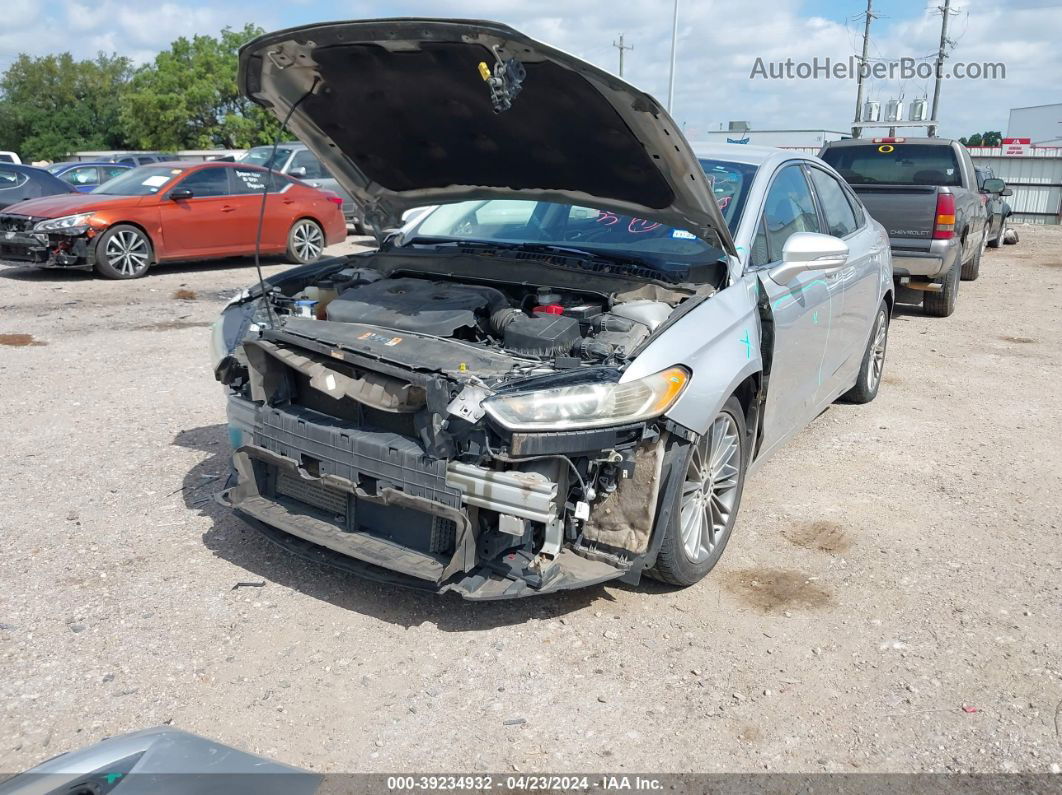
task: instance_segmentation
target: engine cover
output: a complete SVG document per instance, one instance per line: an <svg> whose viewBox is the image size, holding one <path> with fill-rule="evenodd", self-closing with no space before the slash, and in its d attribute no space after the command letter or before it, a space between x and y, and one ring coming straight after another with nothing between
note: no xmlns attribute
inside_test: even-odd
<svg viewBox="0 0 1062 795"><path fill-rule="evenodd" d="M349 288L328 304L327 319L333 321L368 324L399 330L449 337L459 328L476 326L476 312L488 308L490 298L486 289L414 278L381 279L382 280Z"/></svg>

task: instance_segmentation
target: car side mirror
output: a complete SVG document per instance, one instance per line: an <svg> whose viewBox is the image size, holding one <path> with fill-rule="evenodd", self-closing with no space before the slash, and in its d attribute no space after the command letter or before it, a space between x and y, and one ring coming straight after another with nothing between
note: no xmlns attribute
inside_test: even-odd
<svg viewBox="0 0 1062 795"><path fill-rule="evenodd" d="M771 270L769 274L772 280L781 285L787 284L800 273L816 270L833 270L846 264L849 253L848 244L836 237L819 233L805 232L792 234L785 242L782 253L782 263Z"/></svg>
<svg viewBox="0 0 1062 795"><path fill-rule="evenodd" d="M301 179L306 177L307 171L305 167L297 167L289 170L288 173L289 176Z"/></svg>
<svg viewBox="0 0 1062 795"><path fill-rule="evenodd" d="M168 198L172 200L182 200L191 199L194 195L192 191L186 188L179 188L169 192Z"/></svg>
<svg viewBox="0 0 1062 795"><path fill-rule="evenodd" d="M988 193L995 194L1000 194L1007 188L1004 180L997 178L989 178L984 181L983 190Z"/></svg>
<svg viewBox="0 0 1062 795"><path fill-rule="evenodd" d="M1008 197L1013 195L1013 190L1009 188L1006 188L1000 192L1000 195L1004 197Z"/></svg>

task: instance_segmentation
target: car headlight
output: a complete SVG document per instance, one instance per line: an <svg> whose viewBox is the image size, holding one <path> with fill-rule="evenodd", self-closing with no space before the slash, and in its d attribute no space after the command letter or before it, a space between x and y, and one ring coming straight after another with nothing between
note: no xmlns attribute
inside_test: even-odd
<svg viewBox="0 0 1062 795"><path fill-rule="evenodd" d="M48 232L83 231L87 228L89 220L94 213L85 213L44 220L39 222L33 227L33 231L38 232Z"/></svg>
<svg viewBox="0 0 1062 795"><path fill-rule="evenodd" d="M536 431L589 428L635 422L659 416L672 406L689 382L690 374L684 367L674 366L658 373L625 383L591 383L496 396L484 401L483 407L494 420L509 430Z"/></svg>

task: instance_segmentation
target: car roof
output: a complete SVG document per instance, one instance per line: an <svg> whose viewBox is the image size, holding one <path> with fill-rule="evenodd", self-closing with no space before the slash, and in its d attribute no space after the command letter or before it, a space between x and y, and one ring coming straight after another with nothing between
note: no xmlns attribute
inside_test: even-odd
<svg viewBox="0 0 1062 795"><path fill-rule="evenodd" d="M20 172L32 174L43 173L52 176L46 169L28 164L20 164L3 161L0 161L0 167L7 169L11 169Z"/></svg>
<svg viewBox="0 0 1062 795"><path fill-rule="evenodd" d="M112 161L64 161L66 162L54 163L47 168L61 167L65 169L70 168L86 166L102 166L124 168L133 168L128 164L117 163Z"/></svg>

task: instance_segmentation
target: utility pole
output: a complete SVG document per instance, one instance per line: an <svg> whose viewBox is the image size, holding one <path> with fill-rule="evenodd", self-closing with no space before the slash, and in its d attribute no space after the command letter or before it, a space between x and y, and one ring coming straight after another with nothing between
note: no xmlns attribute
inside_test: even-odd
<svg viewBox="0 0 1062 795"><path fill-rule="evenodd" d="M670 69L668 91L667 111L671 115L673 106L677 39L678 17L679 0L674 0L673 23L670 63Z"/></svg>
<svg viewBox="0 0 1062 795"><path fill-rule="evenodd" d="M946 56L945 50L948 43L947 34L948 21L950 14L950 0L944 0L944 5L937 8L942 14L942 21L940 41L936 62L934 92L930 117L933 122L938 122L939 102L943 64ZM929 137L936 137L937 124L929 125L928 132Z"/></svg>
<svg viewBox="0 0 1062 795"><path fill-rule="evenodd" d="M865 25L862 50L859 71L857 75L857 94L852 137L858 139L862 128L856 125L860 122L862 114L862 107L864 94L863 90L864 72L867 63L869 40L869 33L871 22L874 18L872 11L872 0L867 0L867 8L865 14Z"/></svg>
<svg viewBox="0 0 1062 795"><path fill-rule="evenodd" d="M624 69L624 50L634 50L634 45L624 45L624 34L620 33L618 44L615 40L611 45L619 49L619 70L618 75L622 78Z"/></svg>

